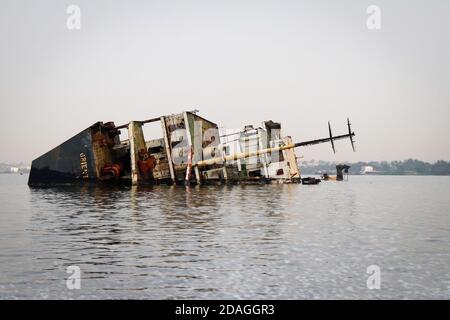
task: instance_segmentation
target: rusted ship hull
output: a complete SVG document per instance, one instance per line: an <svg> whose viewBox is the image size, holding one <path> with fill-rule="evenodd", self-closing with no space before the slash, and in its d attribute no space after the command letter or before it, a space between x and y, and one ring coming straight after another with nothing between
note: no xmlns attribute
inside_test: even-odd
<svg viewBox="0 0 450 320"><path fill-rule="evenodd" d="M291 137L281 135L281 124L268 120L260 127L247 126L242 130L230 134L220 135L218 125L197 115L196 112L184 112L179 114L164 116L142 121L132 121L124 125L116 126L111 122L97 122L57 147L39 157L32 162L29 180L29 186L47 186L73 184L104 183L130 184L134 185L145 184L204 184L227 183L301 183L301 176L294 150L297 147L331 141L334 149L333 141L347 137L351 138L355 135L350 129L348 134L334 137L330 134L330 138L293 143ZM160 137L148 140L144 137L143 126L158 121L162 132ZM127 130L127 138L123 138L121 130ZM227 136L238 137L230 141ZM231 142L235 142L233 153L231 146Z"/></svg>

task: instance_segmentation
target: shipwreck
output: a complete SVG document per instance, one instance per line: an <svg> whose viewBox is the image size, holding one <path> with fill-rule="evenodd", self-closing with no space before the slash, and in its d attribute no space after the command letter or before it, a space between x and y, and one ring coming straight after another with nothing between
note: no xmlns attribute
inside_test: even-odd
<svg viewBox="0 0 450 320"><path fill-rule="evenodd" d="M246 125L243 129L233 132L221 133L218 125L198 115L196 110L139 121L132 121L126 124L117 126L112 122L97 122L55 148L42 155L32 162L28 185L33 186L46 186L94 183L143 184L180 184L243 183L301 183L302 179L294 148L329 142L335 152L334 140L349 138L354 151L354 133L347 118L348 133L333 137L328 121L329 136L325 138L294 143L291 137L282 135L281 124L270 120L263 122L261 126ZM146 139L143 128L146 124L159 122L162 130L161 136L154 139ZM127 132L127 137L123 138L122 131Z"/></svg>

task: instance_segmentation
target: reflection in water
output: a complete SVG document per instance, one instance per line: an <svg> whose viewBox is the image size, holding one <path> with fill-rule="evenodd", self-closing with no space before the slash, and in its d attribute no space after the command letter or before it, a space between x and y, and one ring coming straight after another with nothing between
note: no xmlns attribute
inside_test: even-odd
<svg viewBox="0 0 450 320"><path fill-rule="evenodd" d="M73 187L42 189L29 189L23 185L0 182L0 186L6 193L2 225L0 298L200 298L361 298L449 297L443 276L449 276L449 217L445 213L449 205L448 194L450 180L428 181L425 176L416 181L401 177L352 177L353 181L341 183L331 182L316 186L284 185L210 186L188 188L177 186L113 187ZM384 291L375 291L366 289L366 267L372 264L380 265L383 271ZM82 272L82 290L67 290L65 286L66 268L70 265L79 265Z"/></svg>

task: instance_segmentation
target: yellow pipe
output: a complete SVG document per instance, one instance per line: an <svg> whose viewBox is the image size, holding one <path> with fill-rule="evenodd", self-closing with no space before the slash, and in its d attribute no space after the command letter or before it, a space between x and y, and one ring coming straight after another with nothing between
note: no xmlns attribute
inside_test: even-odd
<svg viewBox="0 0 450 320"><path fill-rule="evenodd" d="M288 149L294 148L297 146L294 144L289 144L283 146L271 148L261 149L255 151L251 151L239 153L237 153L220 158L213 158L205 160L198 161L195 165L200 166L204 166L218 164L223 164L224 162L236 160L244 158L247 158L260 155L271 152L280 151Z"/></svg>

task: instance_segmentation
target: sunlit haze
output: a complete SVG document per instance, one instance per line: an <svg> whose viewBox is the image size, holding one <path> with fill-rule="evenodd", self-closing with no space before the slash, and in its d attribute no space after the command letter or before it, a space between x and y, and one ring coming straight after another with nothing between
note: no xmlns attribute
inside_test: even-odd
<svg viewBox="0 0 450 320"><path fill-rule="evenodd" d="M227 128L241 128L247 124L259 125L262 121L271 119L282 123L284 133L292 136L295 142L327 137L329 119L335 134L346 134L346 118L350 117L356 136L356 154L346 140L337 142L334 155L329 144L301 148L295 152L305 160L318 159L337 161L418 159L427 161L450 160L450 127L447 123L450 116L450 18L450 2L445 1L279 1L35 1L1 0L0 5L0 162L29 162L97 121L112 121L119 124L198 108L200 115ZM81 8L81 30L68 30L66 8L73 3ZM374 3L381 8L381 30L368 30L366 8Z"/></svg>

